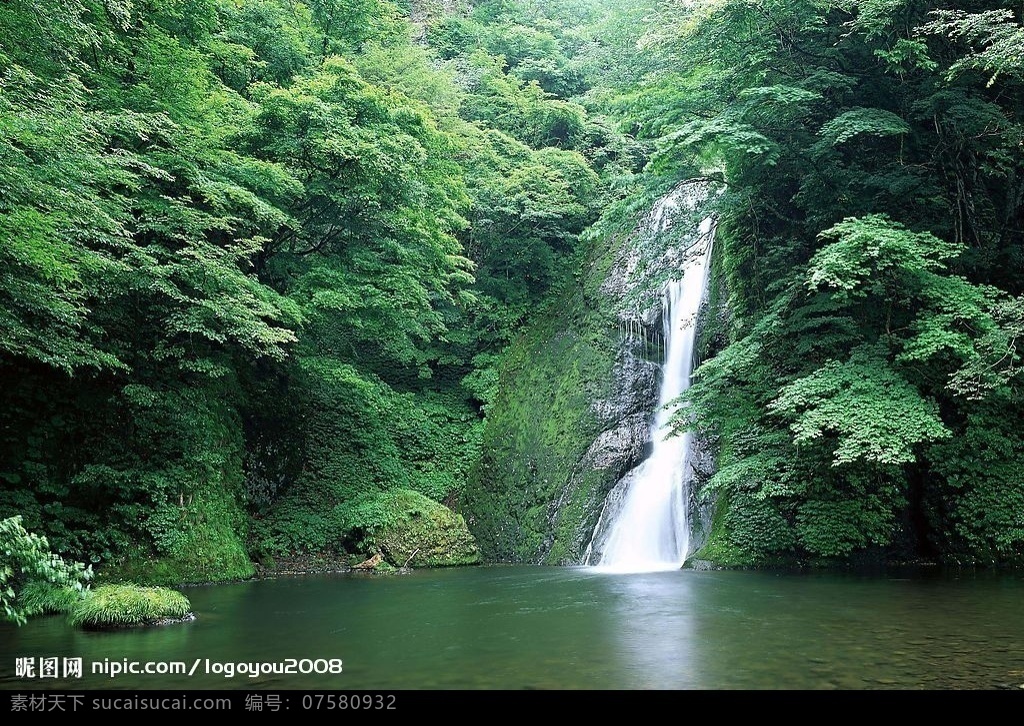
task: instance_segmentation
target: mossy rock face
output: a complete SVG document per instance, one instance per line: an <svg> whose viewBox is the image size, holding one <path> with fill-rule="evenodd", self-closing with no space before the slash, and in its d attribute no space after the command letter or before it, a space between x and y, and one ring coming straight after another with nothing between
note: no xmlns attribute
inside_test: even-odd
<svg viewBox="0 0 1024 726"><path fill-rule="evenodd" d="M461 494L459 505L487 561L582 565L609 494L648 453L651 425L656 411L664 351L662 291L664 282L679 274L677 253L672 252L709 212L705 207L672 215L679 234L655 234L653 221L658 200L639 195L591 230L590 256L579 274L579 287L565 285L553 303L535 316L502 356L497 393L488 407L480 459ZM708 309L719 311L726 291L717 286L698 322L698 350L703 357L721 343L722 313L702 324ZM674 191L703 194L701 181ZM691 500L691 510L703 521L700 503Z"/></svg>
<svg viewBox="0 0 1024 726"><path fill-rule="evenodd" d="M656 297L645 298L644 285L631 282L629 272L637 263L638 244L634 233L611 234L596 243L591 258L581 273L581 287L566 289L551 307L536 316L504 354L497 393L488 409L480 459L458 501L487 561L547 564L580 564L609 492L622 476L642 460L649 436L650 420L657 401L660 349L655 342L661 328ZM631 310L629 319L643 334L624 336L624 310ZM639 309L651 314L641 320L633 313Z"/></svg>
<svg viewBox="0 0 1024 726"><path fill-rule="evenodd" d="M462 517L443 505L417 492L401 489L383 493L364 496L348 511L346 516L350 539L360 539L359 548L367 552L380 552L387 563L396 566L440 567L477 564L480 559L479 550Z"/></svg>
<svg viewBox="0 0 1024 726"><path fill-rule="evenodd" d="M247 524L245 514L235 498L229 492L206 488L179 503L170 502L157 507L147 518L146 527L154 537L155 550L143 547L130 552L100 573L101 578L117 581L128 581L150 585L176 585L247 579L255 574L255 568L245 549L244 536Z"/></svg>
<svg viewBox="0 0 1024 726"><path fill-rule="evenodd" d="M173 622L183 622L194 618L189 600L182 593L166 588L123 584L100 586L88 592L70 611L68 617L70 624L89 629L125 628L165 624Z"/></svg>

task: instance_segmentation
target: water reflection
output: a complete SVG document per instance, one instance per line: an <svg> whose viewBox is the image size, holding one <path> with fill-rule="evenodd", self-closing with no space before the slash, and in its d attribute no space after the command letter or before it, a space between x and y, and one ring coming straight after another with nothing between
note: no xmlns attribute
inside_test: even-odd
<svg viewBox="0 0 1024 726"><path fill-rule="evenodd" d="M614 654L622 679L620 687L632 689L691 689L699 686L701 645L697 640L696 614L692 601L690 574L677 570L670 572L602 576L599 580L607 589L610 602L614 602L614 616L612 622Z"/></svg>
<svg viewBox="0 0 1024 726"><path fill-rule="evenodd" d="M589 568L498 567L419 572L404 577L324 576L191 588L187 592L200 617L195 623L148 630L89 633L71 629L59 618L38 619L21 628L0 624L0 688L215 688L372 689L401 688L499 689L878 688L1019 688L1024 681L1024 621L1020 608L1024 582L1022 575L949 576L797 574L681 571L627 575L600 574ZM212 674L108 677L90 674L90 663L126 659L144 661L280 662L286 659L342 658L343 674L262 675L256 679ZM83 657L86 672L80 681L28 681L14 676L15 657Z"/></svg>

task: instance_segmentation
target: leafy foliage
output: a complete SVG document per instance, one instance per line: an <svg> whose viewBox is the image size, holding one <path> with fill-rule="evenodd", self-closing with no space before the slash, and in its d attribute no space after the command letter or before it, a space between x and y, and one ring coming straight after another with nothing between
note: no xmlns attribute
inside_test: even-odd
<svg viewBox="0 0 1024 726"><path fill-rule="evenodd" d="M660 42L667 57L700 59L705 68L690 75L719 75L706 116L664 129L665 138L685 138L693 147L664 143L662 153L678 157L693 155L722 167L730 187L722 197L717 262L728 285L731 341L699 370L683 426L695 427L716 442L718 466L705 491L721 508L706 554L745 564L788 558L845 558L872 551L882 556L1016 561L1021 557L1013 508L1021 488L997 472L1012 464L1015 446L982 411L1014 411L1019 404L1015 300L1020 293L1019 242L1020 197L1012 197L1021 161L1009 159L1021 129L1020 104L990 90L1000 83L1016 90L1020 79L1010 47L1019 29L1010 10L983 3L952 11L894 0L867 0L846 6L829 3L719 3L683 20L667 21ZM966 441L991 435L994 452L983 476ZM992 514L980 516L983 499Z"/></svg>
<svg viewBox="0 0 1024 726"><path fill-rule="evenodd" d="M598 429L587 409L613 354L596 283L639 210L682 178L701 174L724 182L715 264L729 323L691 393L686 422L714 440L719 465L706 490L721 503L711 547L735 563L785 557L850 557L867 550L1005 561L1020 558L1016 434L1001 423L1020 408L1022 294L1020 25L1016 7L980 0L957 9L895 0L846 3L725 0L689 5L584 1L397 4L382 0L259 0L140 4L13 0L0 18L0 377L0 517L18 514L62 553L153 582L245 577L257 557L345 549L352 512L399 489L457 506L465 490L489 555L515 557L545 548L554 560L573 557L579 535L572 524L609 482L582 481L561 515L549 511L557 486L528 465L566 466ZM983 472L973 465L965 439L1000 451ZM561 340L559 317L571 321L576 339ZM531 391L508 390L518 371Z"/></svg>
<svg viewBox="0 0 1024 726"><path fill-rule="evenodd" d="M967 69L978 69L992 74L987 85L993 85L1001 73L1019 77L1024 73L1024 61L1020 53L1021 44L1024 40L1024 31L1013 10L1001 8L973 12L962 10L936 10L932 12L933 19L920 27L920 34L942 35L955 39L962 39L972 44L971 52L954 62L946 72L951 77Z"/></svg>
<svg viewBox="0 0 1024 726"><path fill-rule="evenodd" d="M3 96L0 100L0 233L0 373L6 381L0 418L0 514L19 512L61 550L143 581L174 582L243 577L252 572L245 547L277 552L327 547L332 526L358 495L401 486L443 501L457 494L476 455L485 387L459 382L486 378L529 309L569 268L576 237L597 210L599 180L585 156L589 123L583 107L558 94L581 89L561 35L534 18L469 20L489 51L450 48L448 67L438 67L431 50L412 43L398 7L382 0L109 5L100 11L77 0L13 3L0 18ZM528 39L530 48L513 59L522 77L498 59ZM477 92L456 79L478 68ZM255 537L249 538L249 514L257 517Z"/></svg>
<svg viewBox="0 0 1024 726"><path fill-rule="evenodd" d="M910 128L899 116L883 109L873 108L860 108L846 111L824 124L818 134L833 146L841 144L859 135L865 135L881 137L902 135L909 132Z"/></svg>
<svg viewBox="0 0 1024 726"><path fill-rule="evenodd" d="M81 593L83 585L92 575L92 570L79 563L69 563L49 550L49 543L45 537L26 531L22 525L21 517L17 516L0 520L0 602L3 606L4 620L24 625L27 617L55 605L55 598L48 593L47 589Z"/></svg>
<svg viewBox="0 0 1024 726"><path fill-rule="evenodd" d="M785 386L768 409L796 419L791 426L796 444L812 442L834 433L838 440L833 465L849 464L860 459L881 464L900 464L913 462L915 458L913 447L918 444L949 437L950 433L942 423L935 404L921 398L914 388L888 368L876 349L856 349L846 363L830 362L812 373ZM888 415L894 409L901 411L899 418Z"/></svg>

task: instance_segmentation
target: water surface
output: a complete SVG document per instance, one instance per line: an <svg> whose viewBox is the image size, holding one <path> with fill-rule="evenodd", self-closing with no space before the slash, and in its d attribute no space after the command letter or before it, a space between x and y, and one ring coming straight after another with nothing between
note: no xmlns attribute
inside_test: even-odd
<svg viewBox="0 0 1024 726"><path fill-rule="evenodd" d="M199 617L194 623L134 631L84 632L68 627L60 617L37 619L20 628L0 625L0 688L495 689L704 689L1019 688L1024 682L1024 580L1020 574L853 574L680 571L625 575L601 574L586 568L488 567L414 572L405 576L329 575L259 581L185 589ZM141 661L281 662L287 659L343 659L342 674L269 674L254 678L205 674L202 662L195 675L124 675L114 678L89 673L93 661ZM82 679L32 680L15 677L16 657L82 657L85 673Z"/></svg>

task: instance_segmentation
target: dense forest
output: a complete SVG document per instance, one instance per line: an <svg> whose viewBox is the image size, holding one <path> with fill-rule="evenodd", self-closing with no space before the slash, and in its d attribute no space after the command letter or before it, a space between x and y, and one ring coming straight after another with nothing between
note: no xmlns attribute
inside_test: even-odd
<svg viewBox="0 0 1024 726"><path fill-rule="evenodd" d="M651 201L686 179L701 177L720 186L712 298L719 312L679 426L695 428L715 453L701 492L715 507L714 529L699 557L726 565L866 558L1006 562L1024 558L1024 443L1018 335L1023 332L1024 74L1020 7L988 0L951 7L936 2L504 0L474 3L385 0L10 0L0 18L0 519L15 516L64 557L137 582L192 582L249 577L257 563L381 554L392 564L438 565L530 557L547 533L517 529L500 545L495 521L552 506L547 482L573 445L571 425L542 432L554 454L540 464L516 460L515 431L542 423L556 405L586 433L579 356L611 355L616 327L599 309L594 276ZM531 354L575 327L584 343ZM527 407L516 386L534 391Z"/></svg>
<svg viewBox="0 0 1024 726"><path fill-rule="evenodd" d="M1024 104L1019 9L996 3L960 3L955 10L940 4L884 1L853 3L724 3L693 27L674 31L666 44L678 53L703 54L701 70L676 76L672 96L684 115L661 129L668 157L698 152L710 164L718 164L726 186L721 213L721 281L728 289L729 345L699 371L691 422L717 442L717 469L706 490L718 498L716 531L705 555L718 562L756 563L791 557L845 558L858 553L962 562L1020 561L1024 553L1024 452L1018 337L1024 329L1022 115ZM665 99L656 83L651 98Z"/></svg>
<svg viewBox="0 0 1024 726"><path fill-rule="evenodd" d="M493 393L500 354L556 282L570 277L580 234L613 192L599 177L618 178L639 167L628 137L568 98L584 91L586 72L571 54L587 44L571 28L589 10L566 4L484 4L475 9L405 6L374 0L114 3L50 0L9 4L2 16L2 266L0 515L16 515L62 554L139 580L197 581L251 576L253 559L391 548L389 559L436 565L477 561L477 552L463 522L448 509L478 456L484 408ZM417 529L431 529L431 547L415 539ZM388 539L400 523L408 544Z"/></svg>

